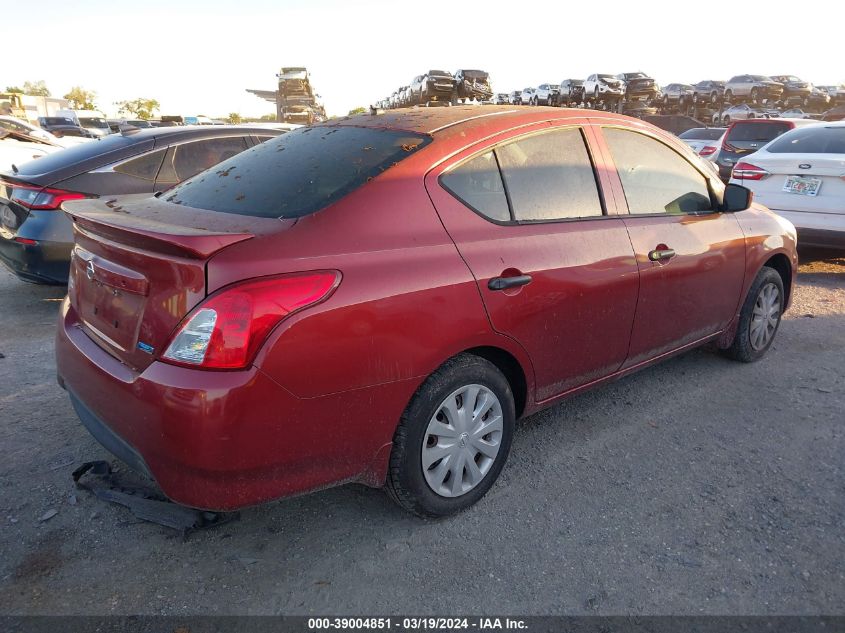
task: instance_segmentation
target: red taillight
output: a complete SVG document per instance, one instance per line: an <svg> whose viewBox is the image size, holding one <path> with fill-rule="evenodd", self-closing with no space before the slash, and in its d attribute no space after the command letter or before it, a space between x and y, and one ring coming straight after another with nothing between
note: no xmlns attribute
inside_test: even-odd
<svg viewBox="0 0 845 633"><path fill-rule="evenodd" d="M58 189L43 187L20 183L0 181L7 189L9 200L31 210L58 210L61 204L66 201L87 198L86 194Z"/></svg>
<svg viewBox="0 0 845 633"><path fill-rule="evenodd" d="M25 245L37 245L38 243L37 241L29 238L17 237L15 237L14 240L16 242Z"/></svg>
<svg viewBox="0 0 845 633"><path fill-rule="evenodd" d="M338 271L316 271L278 276L236 284L209 297L189 314L176 331L162 357L163 361L182 366L207 369L239 369L248 366L269 334L283 319L300 310L324 301L339 284L341 276Z"/></svg>
<svg viewBox="0 0 845 633"><path fill-rule="evenodd" d="M770 175L767 171L759 167L748 162L740 161L733 168L732 173L732 177L737 179L757 181L762 179Z"/></svg>
<svg viewBox="0 0 845 633"><path fill-rule="evenodd" d="M702 156L709 156L713 154L719 149L715 146L705 146L699 151L699 155Z"/></svg>

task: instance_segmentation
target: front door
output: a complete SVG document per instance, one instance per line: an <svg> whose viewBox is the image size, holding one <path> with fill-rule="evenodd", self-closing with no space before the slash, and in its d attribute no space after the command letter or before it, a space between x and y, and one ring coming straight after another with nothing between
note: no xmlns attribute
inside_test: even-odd
<svg viewBox="0 0 845 633"><path fill-rule="evenodd" d="M738 310L745 271L745 247L744 236L735 215L714 210L716 205L712 194L710 180L682 155L655 137L625 129L604 126L601 130L610 157L615 164L622 193L619 197L626 201L629 213L625 220L640 270L640 291L626 368L720 332L727 326Z"/></svg>
<svg viewBox="0 0 845 633"><path fill-rule="evenodd" d="M427 175L426 186L445 226L476 279L493 328L519 342L526 349L534 367L539 402L617 371L626 358L637 297L638 271L623 219L606 213L586 140L587 131L569 121L566 126L537 125L531 133L515 132L484 147L466 151Z"/></svg>

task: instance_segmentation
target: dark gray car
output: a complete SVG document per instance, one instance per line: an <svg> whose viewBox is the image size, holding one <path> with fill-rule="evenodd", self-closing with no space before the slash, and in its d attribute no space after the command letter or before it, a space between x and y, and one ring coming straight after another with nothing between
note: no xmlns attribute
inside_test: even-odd
<svg viewBox="0 0 845 633"><path fill-rule="evenodd" d="M60 209L62 202L73 199L139 193L160 192L284 131L262 127L236 126L190 126L183 127L136 129L110 135L59 151L0 173L0 261L23 280L35 282L63 284L67 282L70 254L73 242L71 223Z"/></svg>

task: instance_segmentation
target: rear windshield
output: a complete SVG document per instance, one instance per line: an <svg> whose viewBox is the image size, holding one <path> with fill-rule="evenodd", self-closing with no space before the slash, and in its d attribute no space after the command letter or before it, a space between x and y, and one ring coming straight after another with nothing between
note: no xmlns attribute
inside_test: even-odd
<svg viewBox="0 0 845 633"><path fill-rule="evenodd" d="M738 141L769 142L788 131L792 128L788 123L772 121L765 122L738 123L733 126L728 133L726 139L728 141Z"/></svg>
<svg viewBox="0 0 845 633"><path fill-rule="evenodd" d="M696 128L685 131L678 137L682 139L707 140L718 140L725 133L725 128Z"/></svg>
<svg viewBox="0 0 845 633"><path fill-rule="evenodd" d="M261 144L217 165L211 170L199 174L172 189L165 200L198 209L259 217L292 218L301 217L317 211L336 201L424 146L431 140L427 136L401 131L345 126L299 129Z"/></svg>
<svg viewBox="0 0 845 633"><path fill-rule="evenodd" d="M40 120L46 125L73 125L73 121L71 119L63 117L45 117Z"/></svg>
<svg viewBox="0 0 845 633"><path fill-rule="evenodd" d="M113 134L84 143L76 144L62 150L44 156L35 161L27 162L20 166L18 175L31 176L43 174L87 160L96 156L117 150L134 144L138 142L130 136L126 136L119 134Z"/></svg>
<svg viewBox="0 0 845 633"><path fill-rule="evenodd" d="M766 148L769 153L822 154L840 154L845 155L845 127L829 127L821 125L798 128L782 136Z"/></svg>

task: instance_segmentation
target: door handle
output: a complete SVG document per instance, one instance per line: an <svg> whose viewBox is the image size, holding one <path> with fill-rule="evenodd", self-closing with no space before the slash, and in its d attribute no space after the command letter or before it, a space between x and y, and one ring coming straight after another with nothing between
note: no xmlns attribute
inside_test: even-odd
<svg viewBox="0 0 845 633"><path fill-rule="evenodd" d="M518 275L520 276L500 277L491 278L488 283L488 288L495 291L518 287L528 284L532 281L531 275Z"/></svg>
<svg viewBox="0 0 845 633"><path fill-rule="evenodd" d="M670 259L676 255L675 250L670 248L659 248L649 252L648 255L649 260L654 261L659 261L666 260Z"/></svg>

